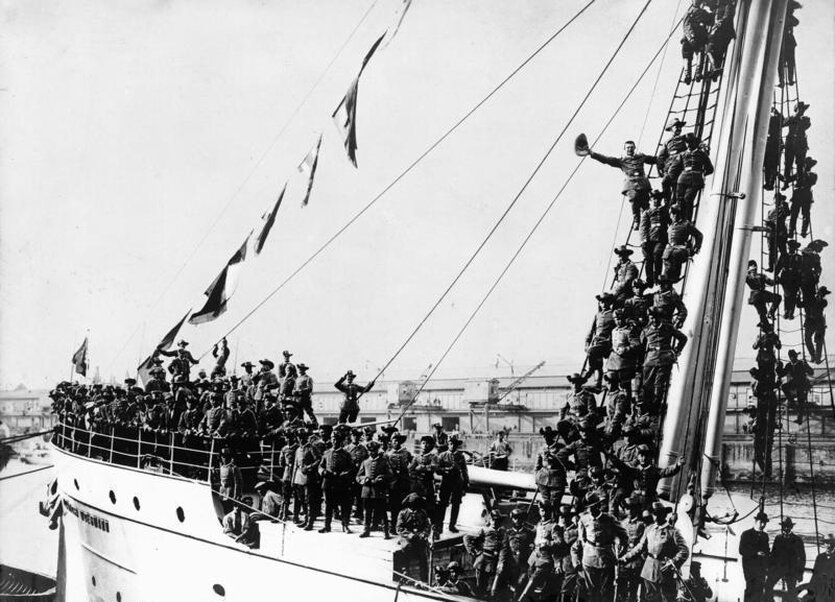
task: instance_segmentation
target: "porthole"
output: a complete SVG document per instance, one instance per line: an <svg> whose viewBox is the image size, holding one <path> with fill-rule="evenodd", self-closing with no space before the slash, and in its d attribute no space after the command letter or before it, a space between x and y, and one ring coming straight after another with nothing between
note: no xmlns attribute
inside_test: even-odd
<svg viewBox="0 0 835 602"><path fill-rule="evenodd" d="M185 518L184 509L183 511L182 507L178 507L176 511L177 517L180 522L184 522Z"/></svg>
<svg viewBox="0 0 835 602"><path fill-rule="evenodd" d="M116 503L116 496L114 492L114 491L111 490L109 493L109 497L111 502L114 504Z"/></svg>
<svg viewBox="0 0 835 602"><path fill-rule="evenodd" d="M139 511L140 509L140 501L139 503L138 497L134 496L133 499L133 504L136 510Z"/></svg>
<svg viewBox="0 0 835 602"><path fill-rule="evenodd" d="M120 592L117 592L116 595L116 600L117 602L121 602L122 601L122 597Z"/></svg>
<svg viewBox="0 0 835 602"><path fill-rule="evenodd" d="M213 591L219 596L224 597L225 595L225 589L222 585L218 584L214 584L213 587Z"/></svg>
<svg viewBox="0 0 835 602"><path fill-rule="evenodd" d="M80 490L80 488L77 479L75 479L73 480L75 488L78 490Z"/></svg>
<svg viewBox="0 0 835 602"><path fill-rule="evenodd" d="M95 587L97 583L96 581L96 577L94 576L91 577L92 585Z"/></svg>

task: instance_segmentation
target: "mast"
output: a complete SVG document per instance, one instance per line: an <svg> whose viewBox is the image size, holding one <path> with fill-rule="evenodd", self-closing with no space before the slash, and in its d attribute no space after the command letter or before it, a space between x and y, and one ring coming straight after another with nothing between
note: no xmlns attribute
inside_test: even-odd
<svg viewBox="0 0 835 602"><path fill-rule="evenodd" d="M703 499L709 498L713 493L717 467L721 462L723 432L741 312L745 304L745 275L749 258L752 232L749 227L755 221L758 205L758 194L762 186L762 170L771 104L788 4L788 0L756 0L756 9L751 9L749 31L766 34L745 36L749 51L744 58L742 73L748 75L747 81L741 82L738 113L741 137L728 143L736 143L729 154L731 161L738 155L736 163L738 190L746 194L745 199L736 200L735 218L732 222L733 236L728 266L727 293L721 316L716 375L712 382L709 413L704 449L707 461L702 464L701 487ZM720 190L733 190L726 183Z"/></svg>
<svg viewBox="0 0 835 602"><path fill-rule="evenodd" d="M750 232L738 228L753 221L757 206L753 193L759 189L770 103L788 0L744 0L738 7L736 19L737 41L724 66L722 119L714 152L716 169L709 196L703 195L700 224L704 235L702 254L691 267L682 300L691 311L683 329L689 342L679 359L679 368L671 380L659 459L660 466L669 465L682 455L687 462L678 476L661 480L658 487L658 494L669 500L679 494L701 464L702 440L707 443L706 450L721 449L721 435L738 328L750 242ZM716 401L720 384L725 392L720 408Z"/></svg>

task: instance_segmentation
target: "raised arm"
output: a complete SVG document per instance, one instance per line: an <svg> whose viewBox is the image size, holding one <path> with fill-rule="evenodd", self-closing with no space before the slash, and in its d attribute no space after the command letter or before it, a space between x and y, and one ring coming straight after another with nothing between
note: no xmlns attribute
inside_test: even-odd
<svg viewBox="0 0 835 602"><path fill-rule="evenodd" d="M622 168L622 161L618 158L610 157L591 151L589 155L592 159L607 165L617 168Z"/></svg>

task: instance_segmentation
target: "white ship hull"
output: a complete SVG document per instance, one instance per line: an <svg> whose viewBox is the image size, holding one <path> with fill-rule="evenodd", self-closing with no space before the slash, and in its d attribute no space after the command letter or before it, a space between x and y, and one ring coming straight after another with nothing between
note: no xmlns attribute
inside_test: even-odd
<svg viewBox="0 0 835 602"><path fill-rule="evenodd" d="M116 465L71 454L59 448L54 448L59 486L65 506L64 519L67 532L68 579L77 587L83 580L88 600L97 602L212 601L292 600L329 601L334 599L368 601L450 600L456 597L396 585L391 576L393 540L384 541L379 534L364 540L337 532L326 535L302 531L291 525L261 523L261 548L255 551L235 543L222 532L208 484Z"/></svg>

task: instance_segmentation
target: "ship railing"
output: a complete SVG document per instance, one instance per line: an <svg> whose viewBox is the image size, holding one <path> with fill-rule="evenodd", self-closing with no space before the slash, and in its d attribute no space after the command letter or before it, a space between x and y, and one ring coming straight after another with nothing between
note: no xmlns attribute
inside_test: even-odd
<svg viewBox="0 0 835 602"><path fill-rule="evenodd" d="M240 463L240 468L246 480L254 480L257 475L248 473L260 471L268 472L270 479L275 474L276 462L280 452L272 442L265 441L257 437L225 437L165 430L147 430L137 427L108 425L97 429L91 429L61 421L56 425L53 443L66 451L85 457L119 465L156 472L160 472L211 483L213 473L219 466L221 450L228 446Z"/></svg>

